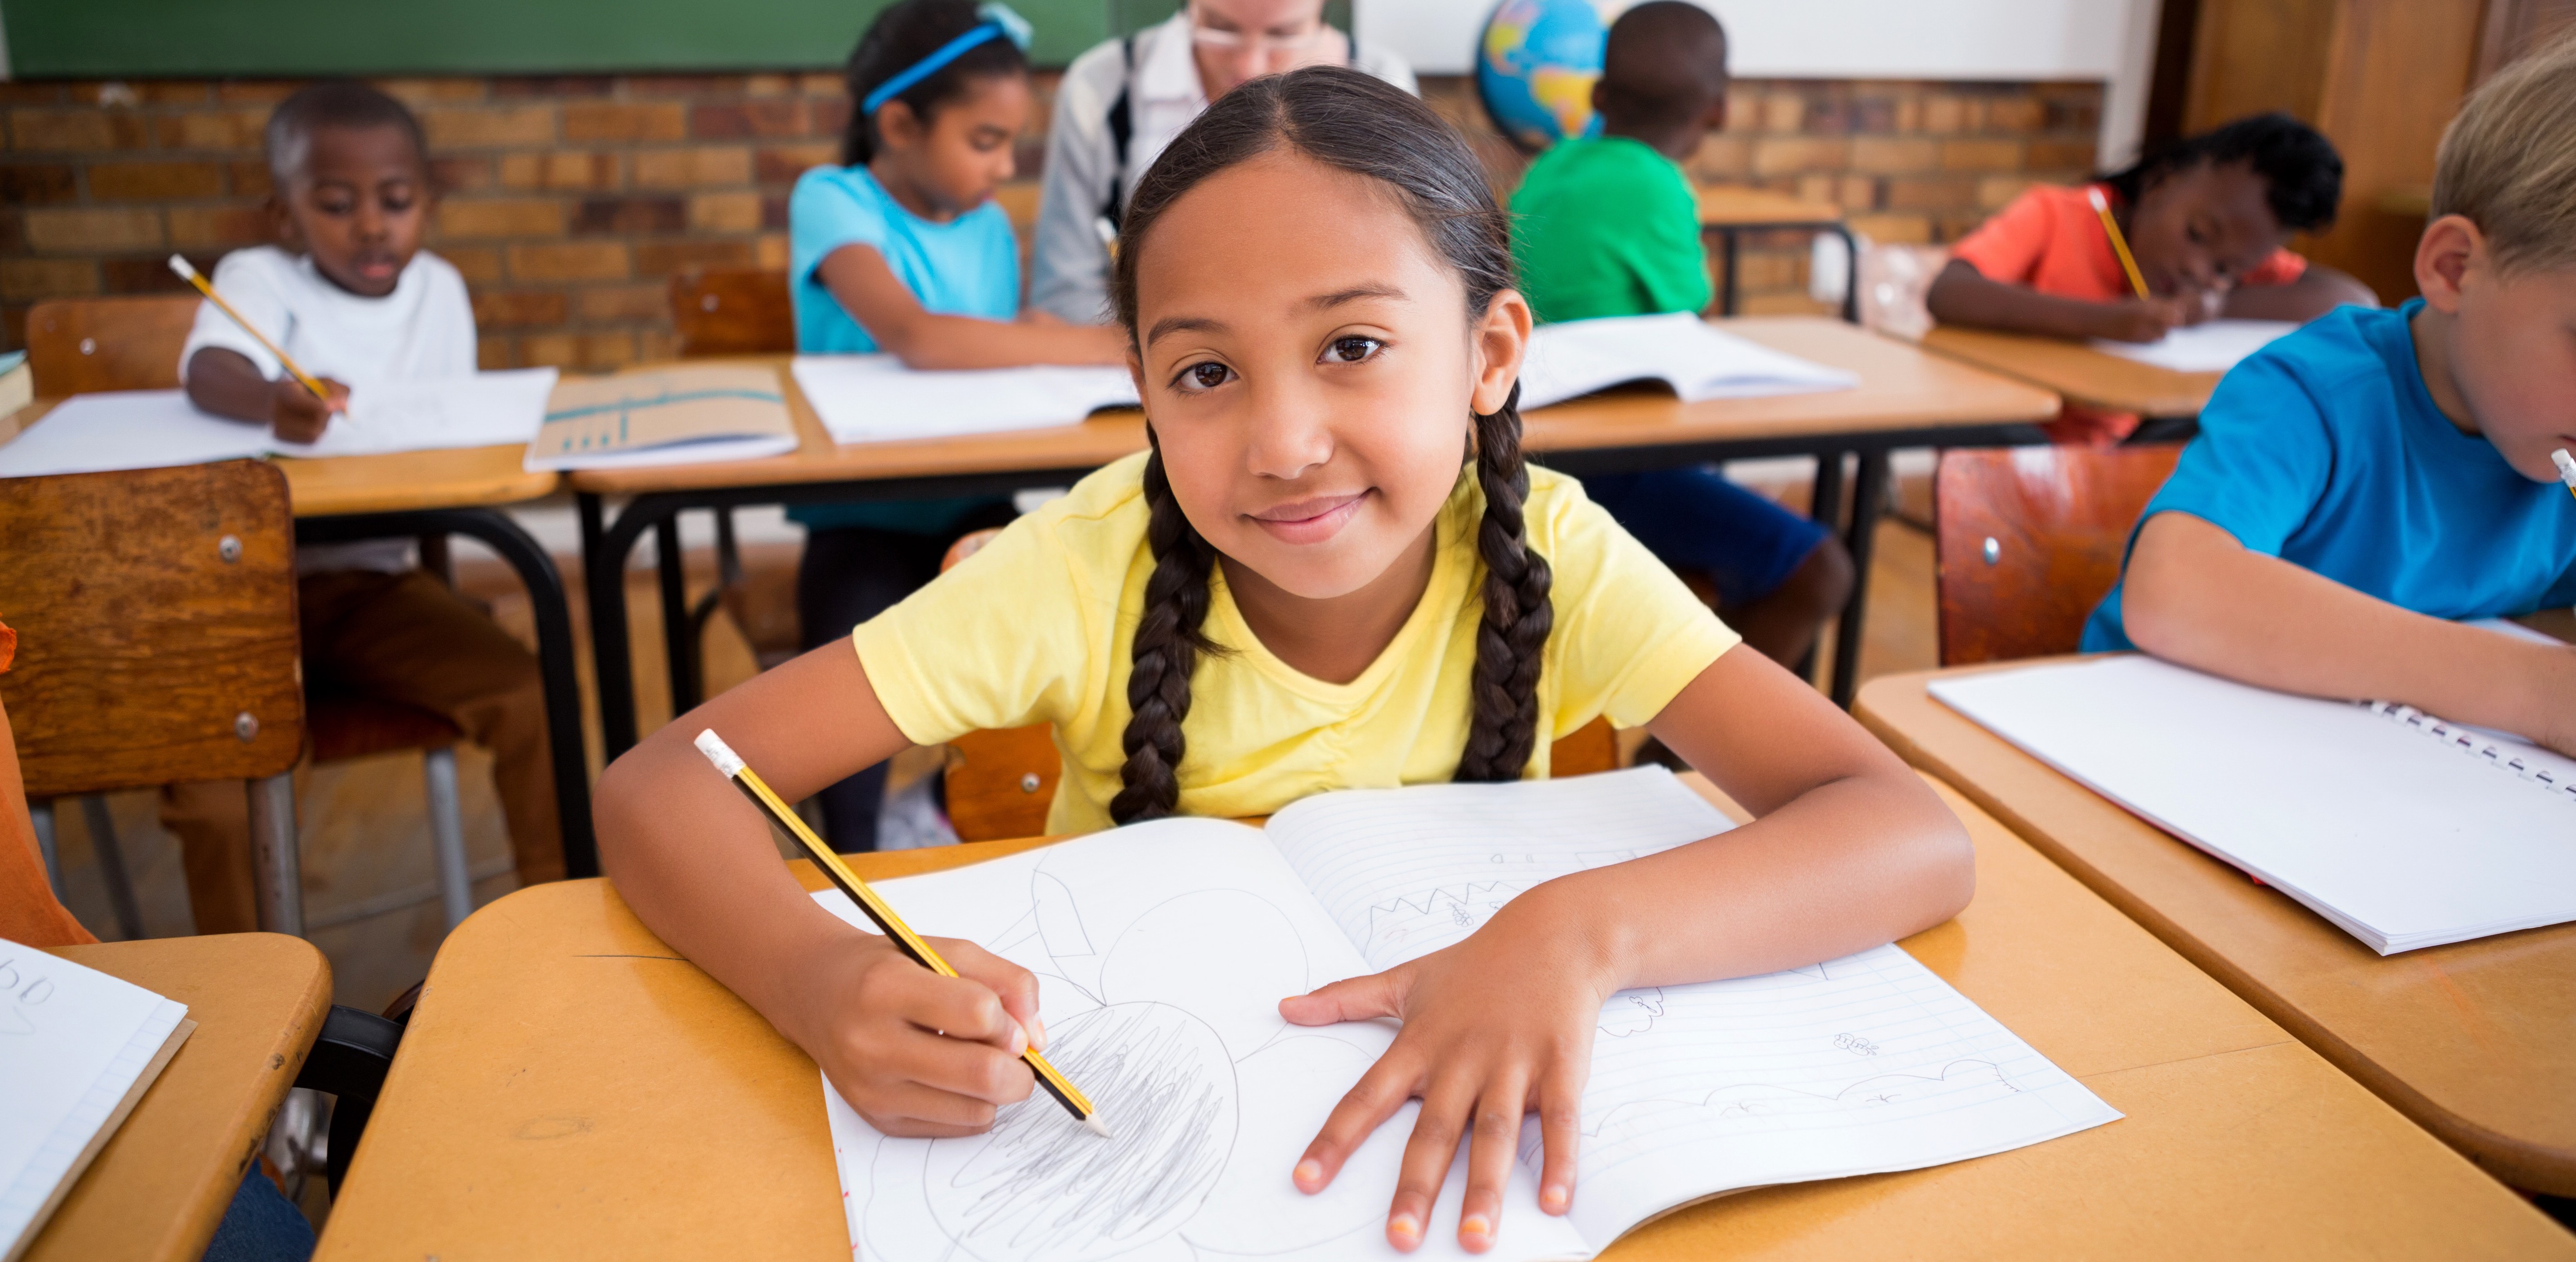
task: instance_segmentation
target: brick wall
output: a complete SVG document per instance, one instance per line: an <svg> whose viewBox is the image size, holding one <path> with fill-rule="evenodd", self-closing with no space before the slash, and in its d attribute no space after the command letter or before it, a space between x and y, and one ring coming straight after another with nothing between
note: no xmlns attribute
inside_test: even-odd
<svg viewBox="0 0 2576 1262"><path fill-rule="evenodd" d="M446 78L385 82L421 113L433 150L433 179L441 190L428 241L463 272L474 294L485 366L545 365L601 370L669 355L668 278L693 266L785 266L785 195L802 168L834 159L849 106L835 74L748 75ZM171 291L182 286L163 262L175 250L207 270L225 250L269 239L261 203L270 188L259 145L267 110L295 85L265 81L0 82L6 124L0 186L0 339L20 347L27 309L42 298ZM1843 206L1857 229L1880 241L1950 241L2034 179L2073 180L2089 168L2101 101L2100 85L1741 81L1725 133L1710 137L1688 165L1699 181L1758 184ZM1807 310L1805 239L1748 237L1742 261L1747 311ZM1524 160L1486 124L1466 79L1430 78L1424 86L1432 103L1471 134L1501 188L1516 180ZM1041 75L1037 117L1019 145L1022 179L1009 202L1031 208L1052 75Z"/></svg>

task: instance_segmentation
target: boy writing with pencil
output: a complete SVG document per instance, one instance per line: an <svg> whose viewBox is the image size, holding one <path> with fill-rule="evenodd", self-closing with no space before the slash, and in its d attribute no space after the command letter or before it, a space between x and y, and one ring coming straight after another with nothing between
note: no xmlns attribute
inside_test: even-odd
<svg viewBox="0 0 2576 1262"><path fill-rule="evenodd" d="M181 373L191 401L206 411L272 428L282 440L308 441L321 435L356 380L461 377L477 370L475 326L464 283L454 267L419 247L430 193L423 135L410 110L377 89L353 82L326 82L303 88L277 107L264 137L274 185L269 211L279 244L235 251L216 266L211 284L250 329L212 302L204 304L182 353ZM307 689L365 695L439 713L490 752L522 884L560 878L562 866L539 673L532 654L437 579L413 566L407 541L299 547L299 612ZM162 822L180 838L199 933L232 932L255 928L246 797L239 782L170 785L163 790ZM320 397L298 378L318 378Z"/></svg>
<svg viewBox="0 0 2576 1262"><path fill-rule="evenodd" d="M1536 160L1511 200L1514 258L1523 288L1541 322L1698 311L1710 304L1711 291L1694 190L1678 163L1725 120L1727 44L1718 20L1692 4L1660 0L1630 9L1612 24L1593 98L1605 134L1561 141ZM1823 621L1843 607L1854 579L1850 557L1829 531L1704 467L1586 477L1585 491L1656 556L1704 592L1714 590L1718 614L1763 655L1793 667L1807 654Z"/></svg>
<svg viewBox="0 0 2576 1262"><path fill-rule="evenodd" d="M2122 579L2086 626L2086 650L2137 648L2196 668L2289 693L2398 701L2452 721L2503 729L2576 754L2576 647L2525 642L2457 623L2576 602L2576 501L2558 486L2553 451L2576 447L2576 38L2564 38L2498 73L2472 95L2441 141L2429 222L2414 261L2421 297L2392 312L2346 307L2267 347L2226 376L2201 417L2202 433L2141 518Z"/></svg>

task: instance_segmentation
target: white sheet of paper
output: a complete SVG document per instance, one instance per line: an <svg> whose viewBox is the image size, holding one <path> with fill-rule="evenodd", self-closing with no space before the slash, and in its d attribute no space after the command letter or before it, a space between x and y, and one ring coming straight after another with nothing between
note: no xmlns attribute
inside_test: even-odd
<svg viewBox="0 0 2576 1262"><path fill-rule="evenodd" d="M2266 691L2142 656L2124 656L1943 679L1930 684L1930 694L1999 736L2164 829L2244 869L2316 911L2383 955L2576 919L2576 762L2509 736L2446 725L2419 715Z"/></svg>
<svg viewBox="0 0 2576 1262"><path fill-rule="evenodd" d="M1096 409L1135 406L1139 399L1124 367L1047 366L967 371L915 371L904 368L892 354L799 356L792 361L792 373L825 427L838 443L940 438L1076 424Z"/></svg>
<svg viewBox="0 0 2576 1262"><path fill-rule="evenodd" d="M558 376L556 368L538 368L478 373L458 378L379 380L353 385L347 412L333 418L320 439L310 444L275 443L273 449L282 454L311 457L380 454L439 449L526 444L535 436Z"/></svg>
<svg viewBox="0 0 2576 1262"><path fill-rule="evenodd" d="M1683 402L1841 390L1857 386L1857 375L1807 361L1725 332L1688 312L1661 315L1605 318L1543 325L1536 329L1521 379L1521 408L1536 409L1625 382L1659 380L1671 385Z"/></svg>
<svg viewBox="0 0 2576 1262"><path fill-rule="evenodd" d="M20 944L0 939L0 1092L0 1254L5 1254L49 1204L75 1164L185 1016L186 1007L137 986Z"/></svg>
<svg viewBox="0 0 2576 1262"><path fill-rule="evenodd" d="M201 413L179 390L92 393L70 397L0 449L0 477L22 477L180 466L261 456L275 447L267 428Z"/></svg>
<svg viewBox="0 0 2576 1262"><path fill-rule="evenodd" d="M2301 327L2294 321L2220 319L2174 329L2155 343L2131 343L2097 338L2092 344L2096 349L2121 357L2178 372L2223 372L2271 342Z"/></svg>

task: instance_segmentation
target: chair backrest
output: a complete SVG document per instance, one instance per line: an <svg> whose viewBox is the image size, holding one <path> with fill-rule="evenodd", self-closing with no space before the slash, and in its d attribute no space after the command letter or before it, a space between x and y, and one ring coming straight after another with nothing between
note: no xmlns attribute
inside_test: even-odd
<svg viewBox="0 0 2576 1262"><path fill-rule="evenodd" d="M1046 724L967 733L952 741L945 773L947 808L952 827L963 841L1003 840L1043 834L1061 770L1060 756ZM1560 778L1617 769L1617 738L1606 721L1597 719L1551 746L1551 775ZM943 572L982 548L998 531L989 529L968 534L954 542L941 563Z"/></svg>
<svg viewBox="0 0 2576 1262"><path fill-rule="evenodd" d="M2118 580L2128 537L2144 508L2175 467L2179 443L2110 448L2058 446L1950 450L1941 456L1935 475L1934 496L1939 655L1944 666L2075 652L2086 617Z"/></svg>
<svg viewBox="0 0 2576 1262"><path fill-rule="evenodd" d="M285 478L271 462L244 460L176 468L0 480L0 616L23 633L16 666L1 680L28 796L41 800L181 781L266 778L293 766L303 742L292 524Z"/></svg>
<svg viewBox="0 0 2576 1262"><path fill-rule="evenodd" d="M202 300L194 294L140 297L58 300L36 304L28 316L26 339L34 392L40 398L57 398L77 393L113 390L170 389L179 386L179 357Z"/></svg>
<svg viewBox="0 0 2576 1262"><path fill-rule="evenodd" d="M791 353L796 349L794 316L785 271L758 269L697 269L673 277L670 283L671 311L681 357Z"/></svg>

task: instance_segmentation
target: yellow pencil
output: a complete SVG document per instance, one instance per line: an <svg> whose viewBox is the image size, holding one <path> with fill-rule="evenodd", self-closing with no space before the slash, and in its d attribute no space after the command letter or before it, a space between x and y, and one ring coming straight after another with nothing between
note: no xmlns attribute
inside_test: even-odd
<svg viewBox="0 0 2576 1262"><path fill-rule="evenodd" d="M297 365L285 352L225 301L185 258L175 253L168 261L172 270L187 280L238 325L277 358L284 369L318 398L328 402L329 394L321 384Z"/></svg>
<svg viewBox="0 0 2576 1262"><path fill-rule="evenodd" d="M2576 495L2576 456L2571 456L2568 450L2562 448L2553 451L2552 458L2564 484L2568 487L2572 495Z"/></svg>
<svg viewBox="0 0 2576 1262"><path fill-rule="evenodd" d="M931 946L906 925L893 909L818 838L712 729L702 731L694 742L700 751L777 826L797 842L806 853L904 954L945 977L960 976ZM1112 1134L1097 1117L1094 1104L1033 1048L1021 1057L1032 1068L1038 1084L1065 1107L1084 1128L1106 1139Z"/></svg>
<svg viewBox="0 0 2576 1262"><path fill-rule="evenodd" d="M2148 287L2100 189L2096 187L2087 190L2088 199L2095 210L2137 296L2141 299L2151 298Z"/></svg>

